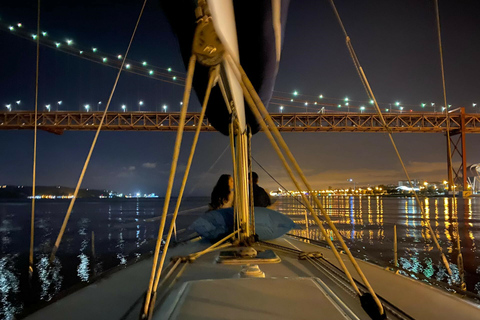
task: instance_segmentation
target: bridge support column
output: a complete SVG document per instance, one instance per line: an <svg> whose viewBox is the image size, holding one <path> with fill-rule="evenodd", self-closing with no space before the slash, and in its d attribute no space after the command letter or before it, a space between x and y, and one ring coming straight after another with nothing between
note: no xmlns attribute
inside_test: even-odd
<svg viewBox="0 0 480 320"><path fill-rule="evenodd" d="M447 157L449 188L451 189L454 184L459 185L462 190L466 191L468 190L467 175L465 136L465 108L463 107L450 111L449 113L460 111L458 122L461 127L450 131L450 138L447 134L447 156L452 158L451 164ZM456 160L460 160L460 164L457 168L454 164Z"/></svg>

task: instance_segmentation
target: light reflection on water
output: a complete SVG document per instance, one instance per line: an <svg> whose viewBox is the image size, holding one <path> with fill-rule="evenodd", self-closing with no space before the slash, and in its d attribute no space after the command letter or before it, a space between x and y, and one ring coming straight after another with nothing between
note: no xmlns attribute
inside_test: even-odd
<svg viewBox="0 0 480 320"><path fill-rule="evenodd" d="M0 318L12 319L14 315L41 301L49 301L61 291L79 283L88 283L94 275L113 267L125 265L129 260L138 259L142 254L152 250L158 230L159 221L151 219L161 215L163 204L162 199L142 200L90 200L78 199L54 263L48 268L48 258L68 205L68 201L38 201L36 207L35 273L34 282L28 282L28 259L30 216L30 201L0 202L0 253ZM423 198L424 215L416 205L414 199L376 196L364 197L321 197L322 201L329 215L356 256L384 266L393 266L393 226L397 225L399 266L403 269L427 278L454 284L458 279L456 239L460 234L468 290L475 293L480 292L480 258L476 248L476 240L479 236L480 198L458 199L455 204L452 198ZM294 198L278 198L273 208L288 215L299 225L305 226L305 230L292 230L295 234L313 239L323 239L314 219L306 215L305 207ZM185 201L181 209L188 213L179 215L177 226L179 230L185 228L197 217L205 211L205 205L209 202L209 198L194 198ZM433 243L428 224L429 222L451 264L454 277L450 277L441 263L438 251ZM92 231L94 235L95 256L92 251ZM333 233L328 230L330 238L334 239Z"/></svg>
<svg viewBox="0 0 480 320"><path fill-rule="evenodd" d="M451 285L458 284L460 278L457 263L458 252L456 241L460 237L467 286L467 290L480 294L480 255L476 250L476 239L479 235L480 198L467 199L446 197L430 198L421 198L424 214L417 205L414 198L404 198L372 196L368 197L332 196L319 198L331 218L355 255L383 266L393 266L393 227L397 225L398 252L399 266L403 269L437 281L442 281ZM285 197L278 200L275 204L276 209L290 216L296 223L305 226L305 230L291 230L294 234L312 239L324 240L313 219L308 218L308 229L306 228L305 207L294 198ZM450 264L453 274L449 276L440 259L440 254L433 241L431 233L428 227L429 222ZM329 236L335 240L333 233Z"/></svg>
<svg viewBox="0 0 480 320"><path fill-rule="evenodd" d="M69 203L68 201L56 200L36 201L35 234L35 272L31 281L28 276L28 257L30 230L31 201L18 201L0 202L0 319L12 319L20 313L35 305L52 299L61 291L80 283L88 283L93 276L114 267L126 265L128 261L137 259L154 248L159 222L151 218L161 215L164 201L160 199L144 200L94 200L78 199L73 211L54 262L49 266L49 256ZM177 223L179 228L184 228L200 214L204 212L205 207L197 211L194 210L179 216L183 219ZM186 201L179 210L187 210L208 204L208 199L201 198Z"/></svg>

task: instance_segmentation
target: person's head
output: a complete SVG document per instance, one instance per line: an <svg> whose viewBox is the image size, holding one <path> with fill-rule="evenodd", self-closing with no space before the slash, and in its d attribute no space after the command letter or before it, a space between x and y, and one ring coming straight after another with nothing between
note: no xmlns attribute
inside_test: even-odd
<svg viewBox="0 0 480 320"><path fill-rule="evenodd" d="M254 184L258 184L258 174L256 172L252 172L252 183Z"/></svg>
<svg viewBox="0 0 480 320"><path fill-rule="evenodd" d="M228 201L229 195L233 190L233 177L227 174L222 174L218 180L211 194L211 206L215 209L221 207L224 203Z"/></svg>

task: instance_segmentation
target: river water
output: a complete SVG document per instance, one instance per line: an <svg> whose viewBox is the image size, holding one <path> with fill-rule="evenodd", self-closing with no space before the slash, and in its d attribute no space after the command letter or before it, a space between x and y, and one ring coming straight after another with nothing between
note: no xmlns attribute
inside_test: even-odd
<svg viewBox="0 0 480 320"><path fill-rule="evenodd" d="M28 280L28 256L30 236L30 201L0 201L0 318L12 319L64 293L67 289L82 283L88 283L94 275L137 259L154 248L159 221L156 217L160 216L163 208L163 199L103 199L93 200L79 199L76 203L52 268L47 268L49 254L57 236L69 203L67 200L41 200L36 202L35 233L35 271L33 281ZM395 224L397 229L399 267L409 272L412 277L429 282L439 281L447 284L454 284L458 279L456 236L460 235L467 288L471 293L480 294L480 254L476 249L476 242L480 237L480 198L463 199L443 198L422 198L423 214L413 198L383 197L362 197L336 196L332 197L322 197L321 201L355 256L386 267L394 265L393 245ZM304 229L291 231L297 235L319 240L323 239L313 220L305 217L305 209L298 198L280 197L271 207L289 216ZM177 225L180 234L197 217L205 211L209 198L191 198L184 201L181 207ZM450 263L454 275L450 278L441 263L439 253L433 242L428 226L429 221Z"/></svg>

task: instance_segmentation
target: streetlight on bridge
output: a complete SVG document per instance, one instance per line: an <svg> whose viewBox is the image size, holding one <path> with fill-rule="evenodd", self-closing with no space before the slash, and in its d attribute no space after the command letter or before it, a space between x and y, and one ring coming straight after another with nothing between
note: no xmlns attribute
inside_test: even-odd
<svg viewBox="0 0 480 320"><path fill-rule="evenodd" d="M143 100L140 100L138 104L139 106L139 110L140 112L140 107L144 104Z"/></svg>
<svg viewBox="0 0 480 320"><path fill-rule="evenodd" d="M50 112L51 106L52 105L48 104L44 107L46 108L48 112Z"/></svg>
<svg viewBox="0 0 480 320"><path fill-rule="evenodd" d="M97 111L99 111L99 108L102 103L102 101L99 101L97 104Z"/></svg>
<svg viewBox="0 0 480 320"><path fill-rule="evenodd" d="M283 113L284 106L280 106L280 107L279 110L280 108L280 113Z"/></svg>
<svg viewBox="0 0 480 320"><path fill-rule="evenodd" d="M163 109L166 114L167 111L167 105L163 105Z"/></svg>
<svg viewBox="0 0 480 320"><path fill-rule="evenodd" d="M57 112L59 110L59 106L62 105L63 101L59 100L61 101L57 101Z"/></svg>
<svg viewBox="0 0 480 320"><path fill-rule="evenodd" d="M126 105L122 105L121 107L123 110L123 112L126 112Z"/></svg>
<svg viewBox="0 0 480 320"><path fill-rule="evenodd" d="M91 105L88 104L84 105L84 106L86 110L86 112L89 112L90 106Z"/></svg>
<svg viewBox="0 0 480 320"><path fill-rule="evenodd" d="M11 105L12 104L6 104L5 106L8 110L10 112L12 110Z"/></svg>

